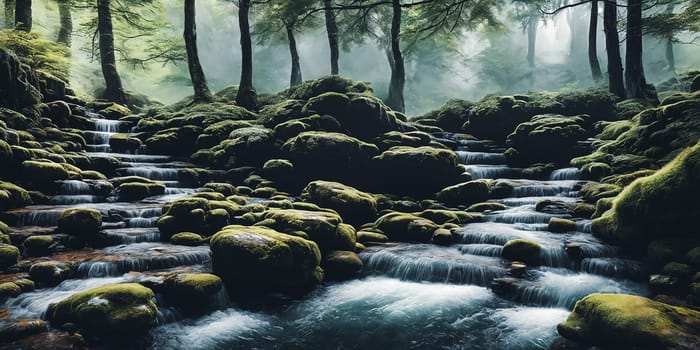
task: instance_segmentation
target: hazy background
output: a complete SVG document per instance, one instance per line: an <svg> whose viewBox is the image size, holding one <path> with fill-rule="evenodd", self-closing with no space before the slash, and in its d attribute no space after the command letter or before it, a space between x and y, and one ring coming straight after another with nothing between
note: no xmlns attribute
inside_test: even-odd
<svg viewBox="0 0 700 350"><path fill-rule="evenodd" d="M502 16L507 28L504 33L466 32L461 34L458 47L454 52L421 45L419 52L406 58L407 80L405 93L407 114L417 115L439 107L450 98L477 100L489 93L509 93L593 86L587 57L588 5L576 9L563 11L559 15L539 23L536 50L536 69L528 68L526 58L527 37L519 24L509 19L508 11L504 9ZM198 41L200 58L211 88L215 91L238 83L240 70L239 33L235 5L227 0L197 0ZM126 88L155 97L165 103L172 103L192 93L185 63L164 65L157 63L134 69L122 63L119 68ZM341 75L357 80L370 82L377 96L382 97L386 94L390 72L385 54L371 39L364 44L353 46L349 52L341 52L340 63ZM271 93L287 88L289 80L290 61L287 43L254 47L254 81L259 93ZM317 78L329 72L329 52L325 30L320 29L297 36L304 80ZM92 35L80 36L76 33L73 39L72 55L78 63L73 69L71 85L84 93L89 93L103 84L98 61L87 52L92 40ZM654 38L646 38L644 55L647 78L653 83L672 77L665 60L665 44ZM51 39L56 38L59 26L57 4L50 0L34 0L34 30ZM182 0L161 0L164 21L172 25L164 27L156 35L179 39L182 31ZM675 45L677 71L700 66L700 47L693 45ZM74 29L93 18L94 12L76 9L73 14ZM603 32L599 29L599 57L604 72L606 65ZM132 52L141 52L146 44L137 40L131 40L123 44ZM602 9L598 25L602 25Z"/></svg>

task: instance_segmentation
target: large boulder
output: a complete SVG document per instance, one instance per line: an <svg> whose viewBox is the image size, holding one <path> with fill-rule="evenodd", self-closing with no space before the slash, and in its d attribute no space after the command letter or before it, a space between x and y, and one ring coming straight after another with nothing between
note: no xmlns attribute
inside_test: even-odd
<svg viewBox="0 0 700 350"><path fill-rule="evenodd" d="M158 154L178 156L188 156L193 153L198 136L202 133L202 128L194 125L187 125L179 127L175 127L159 131L144 141L149 151Z"/></svg>
<svg viewBox="0 0 700 350"><path fill-rule="evenodd" d="M489 199L491 188L491 182L487 180L476 180L462 183L444 188L438 193L437 198L439 201L449 205L471 205L477 203L483 202Z"/></svg>
<svg viewBox="0 0 700 350"><path fill-rule="evenodd" d="M395 241L428 243L432 238L434 233L439 227L436 223L429 219L418 216L413 214L397 212L393 212L382 216L374 222L374 227L378 229L390 239Z"/></svg>
<svg viewBox="0 0 700 350"><path fill-rule="evenodd" d="M263 214L263 221L258 222L257 225L263 225L279 231L295 235L301 235L316 243L322 252L334 250L353 250L356 242L356 234L355 230L352 226L345 224L340 216L331 212L299 210L295 209L271 209Z"/></svg>
<svg viewBox="0 0 700 350"><path fill-rule="evenodd" d="M229 134L229 138L220 143L217 149L221 149L232 161L230 164L237 166L251 165L256 166L262 165L268 159L269 159L276 148L273 130L259 127L247 127L234 130Z"/></svg>
<svg viewBox="0 0 700 350"><path fill-rule="evenodd" d="M239 293L262 291L277 291L287 293L296 293L305 291L322 281L323 273L319 265L321 261L321 255L317 245L313 242L302 238L285 234L266 227L232 225L215 234L211 239L212 265L215 274L221 277L228 288L228 292Z"/></svg>
<svg viewBox="0 0 700 350"><path fill-rule="evenodd" d="M619 294L591 294L577 302L573 311L565 322L558 325L557 330L562 336L580 343L608 348L680 349L696 349L700 341L700 336L697 331L700 327L700 312L694 310L673 306L638 296Z"/></svg>
<svg viewBox="0 0 700 350"><path fill-rule="evenodd" d="M352 187L335 182L321 181L320 180L309 183L301 194L301 198L307 201L323 207L332 209L338 212L344 220L351 224L362 224L374 220L377 214L377 202L375 197L371 194L360 191Z"/></svg>
<svg viewBox="0 0 700 350"><path fill-rule="evenodd" d="M102 224L102 217L100 212L96 209L84 208L65 209L59 216L58 225L59 229L65 233L72 234L85 238L93 237L99 230Z"/></svg>
<svg viewBox="0 0 700 350"><path fill-rule="evenodd" d="M20 251L17 247L8 244L0 243L0 270L4 270L6 268L17 263L18 259L20 255Z"/></svg>
<svg viewBox="0 0 700 350"><path fill-rule="evenodd" d="M54 325L60 327L68 323L74 324L92 334L101 336L112 337L127 336L132 334L145 332L156 323L158 309L154 301L154 294L150 289L135 283L125 283L104 286L76 293L60 302L50 304L47 310L46 317Z"/></svg>
<svg viewBox="0 0 700 350"><path fill-rule="evenodd" d="M543 163L552 162L562 164L568 164L571 158L582 155L588 149L576 148L577 142L585 140L588 136L588 132L584 129L584 125L589 116L585 115L573 117L567 117L560 115L539 115L534 117L528 122L522 123L508 136L506 144L510 149L505 152L510 164L524 166L536 163Z"/></svg>
<svg viewBox="0 0 700 350"><path fill-rule="evenodd" d="M191 312L200 311L205 311L209 309L208 305L212 305L212 299L223 289L223 283L220 277L210 274L203 273L203 274L186 273L173 275L166 278L163 292L171 303L181 307L187 311Z"/></svg>
<svg viewBox="0 0 700 350"><path fill-rule="evenodd" d="M0 107L6 107L12 109L17 110L40 103L43 97L39 90L38 80L33 71L27 66L22 65L17 56L13 53L3 48L0 51Z"/></svg>
<svg viewBox="0 0 700 350"><path fill-rule="evenodd" d="M367 181L373 181L372 186L384 192L404 194L427 195L435 192L458 181L464 170L459 164L457 155L452 150L427 146L421 147L396 146L373 158L376 176Z"/></svg>
<svg viewBox="0 0 700 350"><path fill-rule="evenodd" d="M651 176L641 178L636 180L622 191L614 200L611 209L604 213L602 217L594 220L592 224L593 233L607 240L636 248L644 248L651 240L679 236L693 237L696 233L696 219L700 214L700 206L697 199L700 194L700 182L696 179L700 178L700 143L683 152L671 162Z"/></svg>
<svg viewBox="0 0 700 350"><path fill-rule="evenodd" d="M22 174L24 181L35 187L45 187L49 184L53 184L54 181L61 180L65 180L69 178L68 172L64 167L59 164L47 161L36 161L29 160L22 162L21 167Z"/></svg>

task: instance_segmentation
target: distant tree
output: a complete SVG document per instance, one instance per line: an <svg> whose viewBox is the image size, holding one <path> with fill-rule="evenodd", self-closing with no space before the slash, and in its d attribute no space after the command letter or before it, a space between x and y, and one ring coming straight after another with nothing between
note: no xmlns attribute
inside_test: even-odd
<svg viewBox="0 0 700 350"><path fill-rule="evenodd" d="M699 38L696 33L700 32L700 0L665 0L666 6L663 11L646 11L650 13L644 18L642 23L644 35L654 36L664 41L666 45L666 57L670 71L675 74L675 65L674 44L681 43L678 38L680 33L693 33L695 36L687 43L697 43Z"/></svg>
<svg viewBox="0 0 700 350"><path fill-rule="evenodd" d="M65 45L69 47L71 46L72 40L73 27L71 10L72 0L56 0L58 4L60 21L61 26L58 35L57 42Z"/></svg>
<svg viewBox="0 0 700 350"><path fill-rule="evenodd" d="M194 91L194 102L211 102L213 97L207 85L205 75L199 60L197 44L196 15L195 4L195 0L185 0L184 11L184 31L183 35L186 47L188 67Z"/></svg>
<svg viewBox="0 0 700 350"><path fill-rule="evenodd" d="M325 21L326 30L328 38L330 50L331 75L339 75L339 51L338 28L336 17L337 15L336 11L332 7L332 0L323 0Z"/></svg>
<svg viewBox="0 0 700 350"><path fill-rule="evenodd" d="M598 0L592 0L590 3L591 5L589 23L588 50L588 56L592 77L596 83L602 80L602 72L598 58L597 51L598 20L599 13Z"/></svg>
<svg viewBox="0 0 700 350"><path fill-rule="evenodd" d="M14 28L15 26L15 9L16 5L15 0L5 0L4 7L5 23L5 27L8 28Z"/></svg>
<svg viewBox="0 0 700 350"><path fill-rule="evenodd" d="M238 14L240 34L240 41L242 57L241 77L236 98L236 103L240 106L250 110L257 110L257 94L253 82L252 42L249 19L249 15L251 4L251 0L239 0L238 5L239 9Z"/></svg>
<svg viewBox="0 0 700 350"><path fill-rule="evenodd" d="M514 0L513 2L515 9L513 16L517 21L519 21L523 30L527 35L528 42L527 49L527 61L530 68L534 68L536 65L535 59L536 51L537 28L540 22L544 18L541 9L544 5L544 1L540 0Z"/></svg>
<svg viewBox="0 0 700 350"><path fill-rule="evenodd" d="M606 47L608 66L608 79L609 91L621 98L626 97L623 75L622 61L619 46L620 44L618 31L617 8L617 4L616 0L605 0L604 5L604 28L606 43Z"/></svg>
<svg viewBox="0 0 700 350"><path fill-rule="evenodd" d="M626 28L626 48L625 71L626 92L628 98L642 98L646 97L647 84L644 72L643 64L642 23L642 10L643 0L628 0Z"/></svg>
<svg viewBox="0 0 700 350"><path fill-rule="evenodd" d="M19 30L30 32L32 28L32 0L16 0L15 11L15 28Z"/></svg>
<svg viewBox="0 0 700 350"><path fill-rule="evenodd" d="M101 66L106 85L106 89L104 94L105 98L115 102L125 104L126 99L122 84L121 78L118 72L115 55L114 38L112 18L112 14L110 6L110 0L97 0L99 43L99 49Z"/></svg>

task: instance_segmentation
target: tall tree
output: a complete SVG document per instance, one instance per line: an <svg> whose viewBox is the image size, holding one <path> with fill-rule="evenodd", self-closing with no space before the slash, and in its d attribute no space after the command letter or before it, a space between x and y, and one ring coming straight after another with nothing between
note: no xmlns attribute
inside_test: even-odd
<svg viewBox="0 0 700 350"><path fill-rule="evenodd" d="M72 40L73 25L72 21L71 6L71 0L57 0L59 9L60 22L61 26L58 35L57 42L62 43L69 47L71 46Z"/></svg>
<svg viewBox="0 0 700 350"><path fill-rule="evenodd" d="M333 75L339 75L339 51L338 28L336 17L336 13L332 7L332 0L323 0L324 5L325 23L330 49L331 73Z"/></svg>
<svg viewBox="0 0 700 350"><path fill-rule="evenodd" d="M15 13L15 23L16 29L28 32L30 32L32 28L32 0L16 0Z"/></svg>
<svg viewBox="0 0 700 350"><path fill-rule="evenodd" d="M602 80L602 73L599 62L597 52L598 17L599 8L598 5L598 0L591 0L591 6L589 27L588 48L588 54L589 64L591 69L592 77L596 83Z"/></svg>
<svg viewBox="0 0 700 350"><path fill-rule="evenodd" d="M196 17L195 0L185 0L184 13L184 32L183 34L186 48L188 67L194 91L194 102L211 102L213 97L207 85L205 75L199 60L197 44Z"/></svg>
<svg viewBox="0 0 700 350"><path fill-rule="evenodd" d="M240 79L239 88L236 98L236 103L240 106L252 110L257 110L257 94L253 82L252 42L250 29L249 16L251 0L240 0L238 14L239 18L240 40L242 59L241 75Z"/></svg>
<svg viewBox="0 0 700 350"><path fill-rule="evenodd" d="M392 59L393 63L389 88L388 97L386 102L389 107L396 111L405 112L405 105L403 93L405 85L405 65L400 45L401 23L402 9L400 0L392 0L391 44Z"/></svg>
<svg viewBox="0 0 700 350"><path fill-rule="evenodd" d="M5 27L8 28L14 28L15 26L15 9L16 5L15 0L5 0L4 6L5 22Z"/></svg>
<svg viewBox="0 0 700 350"><path fill-rule="evenodd" d="M642 98L646 97L646 93L647 83L645 77L643 66L642 21L642 0L628 0L627 15L626 59L625 60L625 77L627 98Z"/></svg>
<svg viewBox="0 0 700 350"><path fill-rule="evenodd" d="M98 22L97 24L99 36L99 47L101 66L106 85L105 98L118 103L126 103L125 94L122 85L121 79L117 69L115 55L114 39L112 19L110 4L110 0L97 0Z"/></svg>
<svg viewBox="0 0 700 350"><path fill-rule="evenodd" d="M608 77L609 91L621 98L626 97L623 75L622 61L619 46L620 44L617 25L617 0L606 0L604 3L604 28L606 43L606 47L608 66Z"/></svg>
<svg viewBox="0 0 700 350"><path fill-rule="evenodd" d="M539 22L539 18L532 16L528 21L526 30L527 30L528 43L527 58L528 63L529 67L533 68L536 66L535 59L536 42L537 32L537 27Z"/></svg>

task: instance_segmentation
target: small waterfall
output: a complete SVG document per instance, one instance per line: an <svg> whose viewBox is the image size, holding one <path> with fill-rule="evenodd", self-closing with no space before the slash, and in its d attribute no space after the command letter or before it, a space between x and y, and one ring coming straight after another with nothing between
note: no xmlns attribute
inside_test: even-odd
<svg viewBox="0 0 700 350"><path fill-rule="evenodd" d="M93 193L91 186L87 183L82 181L76 180L64 180L57 182L60 184L59 189L59 193L66 195L88 195Z"/></svg>
<svg viewBox="0 0 700 350"><path fill-rule="evenodd" d="M104 201L104 197L92 195L58 195L50 198L49 204L60 205L72 205L88 203L98 203Z"/></svg>
<svg viewBox="0 0 700 350"><path fill-rule="evenodd" d="M146 229L134 227L119 229L110 229L102 230L101 233L105 235L109 241L114 241L119 243L117 244L129 244L145 242L156 242L160 240L160 231L156 228Z"/></svg>
<svg viewBox="0 0 700 350"><path fill-rule="evenodd" d="M611 277L623 278L640 281L646 278L647 271L640 262L636 261L617 258L586 258L581 261L581 271L589 273Z"/></svg>
<svg viewBox="0 0 700 350"><path fill-rule="evenodd" d="M513 188L512 197L533 197L556 196L565 196L572 192L575 186L576 186L581 182L572 180L560 181L531 181L533 180L526 181L520 180L513 184Z"/></svg>
<svg viewBox="0 0 700 350"><path fill-rule="evenodd" d="M175 181L179 180L179 170L170 168L146 167L131 167L127 168L123 168L117 169L118 173L124 176L138 176L147 178L153 180L164 180Z"/></svg>
<svg viewBox="0 0 700 350"><path fill-rule="evenodd" d="M489 165L500 165L506 163L506 157L501 153L476 152L464 151L455 151L458 157L461 164L472 165L478 164Z"/></svg>
<svg viewBox="0 0 700 350"><path fill-rule="evenodd" d="M116 120L111 120L99 118L94 118L95 125L96 131L104 133L109 133L113 134L121 132L125 130L125 127L130 124L127 122Z"/></svg>
<svg viewBox="0 0 700 350"><path fill-rule="evenodd" d="M537 212L534 205L527 205L525 206L517 207L488 214L483 218L487 221L492 222L513 224L517 223L534 224L547 224L551 218L556 216L554 215L545 213Z"/></svg>
<svg viewBox="0 0 700 350"><path fill-rule="evenodd" d="M461 252L465 254L485 256L496 257L500 257L502 253L502 246L498 245L486 244L467 244L461 245L458 248Z"/></svg>
<svg viewBox="0 0 700 350"><path fill-rule="evenodd" d="M158 219L158 217L150 217L148 218L130 218L126 220L127 226L130 228L150 228L155 227Z"/></svg>
<svg viewBox="0 0 700 350"><path fill-rule="evenodd" d="M512 168L506 165L467 165L463 167L472 177L472 179L513 179L518 178L522 176L522 169Z"/></svg>
<svg viewBox="0 0 700 350"><path fill-rule="evenodd" d="M556 181L567 180L582 180L582 172L577 168L562 168L564 169L559 169L552 172L550 176L550 180Z"/></svg>

